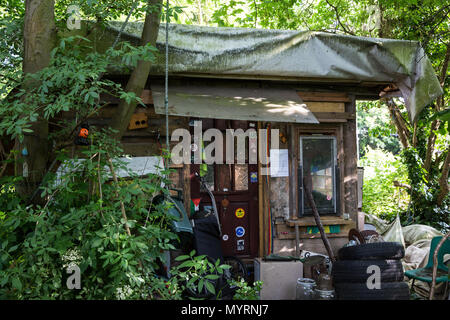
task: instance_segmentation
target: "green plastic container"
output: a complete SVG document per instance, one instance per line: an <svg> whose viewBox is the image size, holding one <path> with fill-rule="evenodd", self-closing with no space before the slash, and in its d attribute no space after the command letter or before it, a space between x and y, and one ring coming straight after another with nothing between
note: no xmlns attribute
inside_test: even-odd
<svg viewBox="0 0 450 320"><path fill-rule="evenodd" d="M167 196L166 200L172 204L171 208L169 209L168 214L176 218L172 222L173 231L177 233L184 232L193 234L193 229L186 212L183 203L178 199Z"/></svg>

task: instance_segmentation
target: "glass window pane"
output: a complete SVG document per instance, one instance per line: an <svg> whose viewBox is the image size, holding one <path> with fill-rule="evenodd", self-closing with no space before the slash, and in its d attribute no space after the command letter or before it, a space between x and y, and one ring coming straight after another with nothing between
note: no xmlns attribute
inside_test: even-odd
<svg viewBox="0 0 450 320"><path fill-rule="evenodd" d="M216 191L225 192L232 191L231 187L232 177L232 167L231 165L223 164L219 164L221 165L216 165L217 172L217 176Z"/></svg>
<svg viewBox="0 0 450 320"><path fill-rule="evenodd" d="M235 167L235 173L234 178L235 190L238 191L244 190L248 190L248 165L244 164L245 165L239 165L237 164L233 167Z"/></svg>
<svg viewBox="0 0 450 320"><path fill-rule="evenodd" d="M215 180L214 169L214 165L210 165L202 164L203 168L206 168L206 173L205 171L203 177L206 183L210 188L210 191L214 191ZM200 189L201 192L206 192L207 190L201 186Z"/></svg>
<svg viewBox="0 0 450 320"><path fill-rule="evenodd" d="M335 207L336 199L334 181L335 162L334 139L330 137L331 138L302 138L302 148L301 152L302 158L302 163L303 177L305 177L308 182L307 183L311 188L314 200L319 212L326 213L330 213L335 212ZM305 193L304 196L304 204L305 212L311 212L311 209L309 205Z"/></svg>

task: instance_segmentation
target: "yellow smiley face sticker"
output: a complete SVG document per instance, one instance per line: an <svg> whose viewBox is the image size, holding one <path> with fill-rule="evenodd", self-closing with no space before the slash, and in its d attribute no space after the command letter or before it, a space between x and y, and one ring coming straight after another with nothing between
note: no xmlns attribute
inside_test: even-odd
<svg viewBox="0 0 450 320"><path fill-rule="evenodd" d="M238 218L243 218L245 215L245 210L242 208L238 208L237 210L236 208L235 215Z"/></svg>

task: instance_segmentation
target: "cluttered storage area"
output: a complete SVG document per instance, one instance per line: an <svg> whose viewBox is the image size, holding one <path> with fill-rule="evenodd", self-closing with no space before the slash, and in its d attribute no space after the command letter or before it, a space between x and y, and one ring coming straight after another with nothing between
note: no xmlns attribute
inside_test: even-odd
<svg viewBox="0 0 450 320"><path fill-rule="evenodd" d="M179 224L179 230L199 232L196 222L208 218L208 212L219 220L215 243L206 227L196 239L196 248L203 248L210 256L235 257L243 261L247 281L262 280L261 299L299 299L315 290L319 298L334 298L336 280L351 284L340 291L343 296L350 290L361 295L361 288L351 275L362 271L367 264L364 259L356 260L355 245L367 242L378 243L377 259L397 261L381 268L398 269L404 246L382 245L380 229L368 232L364 213L360 211L362 200L363 168L358 168L356 100L372 100L387 96L404 97L412 118L442 91L427 59L415 59L421 49L416 42L382 39L375 39L308 32L171 25L169 45L169 83L164 82L164 56L159 57L153 66L141 98L146 107L138 106L121 141L125 153L132 158L161 157L166 137L170 140L172 195L179 210L185 212L184 225ZM108 30L89 34L100 50L115 39L119 25L112 24ZM92 124L105 124L116 108L114 97L101 97L112 102L92 120ZM121 36L128 41L139 41L142 23L129 23ZM128 74L116 70L107 77L123 83ZM405 289L401 284L392 297L406 298ZM392 281L402 282L403 272L392 271ZM175 154L185 161L172 161ZM158 47L163 50L163 43L158 42ZM159 39L164 39L162 28ZM427 95L422 94L426 84Z"/></svg>

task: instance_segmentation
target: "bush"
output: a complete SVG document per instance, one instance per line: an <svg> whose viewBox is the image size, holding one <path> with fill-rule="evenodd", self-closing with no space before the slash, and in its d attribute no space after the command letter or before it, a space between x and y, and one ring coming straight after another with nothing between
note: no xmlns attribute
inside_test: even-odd
<svg viewBox="0 0 450 320"><path fill-rule="evenodd" d="M400 158L382 150L375 150L368 147L365 156L360 159L359 165L364 167L363 204L362 211L368 213L373 214L387 220L392 220L399 213L402 220L406 220L407 217L403 214L408 210L409 196L407 189L394 186L394 181L408 185L407 171L406 166L401 162Z"/></svg>
<svg viewBox="0 0 450 320"><path fill-rule="evenodd" d="M46 202L42 205L28 205L20 200L14 190L15 177L6 182L0 194L0 203L11 203L3 207L0 223L0 298L5 299L149 299L160 296L150 284L154 282L155 272L163 251L173 248L172 242L178 238L169 229L170 216L166 214L169 204L152 205L152 196L168 190L161 187L161 181L168 183L163 176L155 175L139 178L129 171L130 180L114 182L111 169L115 172L128 169L115 157L120 151L108 137L108 132L98 134L94 134L93 143L84 150L84 161L69 161L61 155L60 160L67 165L59 178L55 175L47 179L40 191ZM71 290L66 287L67 267L75 263L81 270L81 290Z"/></svg>

